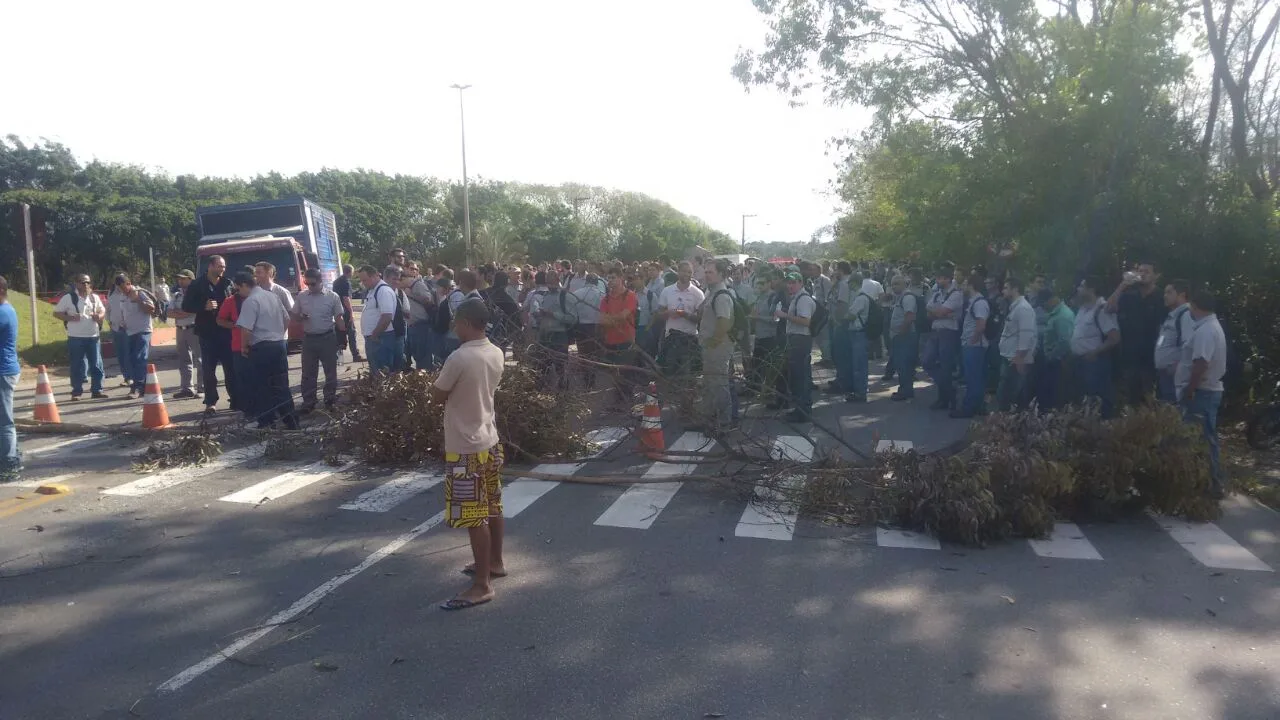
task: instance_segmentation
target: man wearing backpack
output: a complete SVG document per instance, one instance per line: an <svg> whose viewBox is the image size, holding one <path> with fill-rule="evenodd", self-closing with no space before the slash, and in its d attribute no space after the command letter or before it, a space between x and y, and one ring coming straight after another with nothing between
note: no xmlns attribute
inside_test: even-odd
<svg viewBox="0 0 1280 720"><path fill-rule="evenodd" d="M884 317L870 295L862 291L864 279L861 271L854 271L848 282L848 287L854 292L847 315L847 323L851 354L850 361L850 384L845 398L845 402L858 403L867 403L870 350L869 343L873 330L878 343Z"/></svg>
<svg viewBox="0 0 1280 720"><path fill-rule="evenodd" d="M986 411L984 407L986 384L986 357L988 345L987 326L991 312L991 302L983 295L984 279L976 273L969 275L964 287L967 307L964 313L960 337L962 368L965 385L965 393L958 409L951 413L951 417L959 419L971 418Z"/></svg>
<svg viewBox="0 0 1280 720"><path fill-rule="evenodd" d="M793 407L792 412L786 416L787 421L795 423L810 421L812 411L812 351L814 338L811 325L817 309L817 303L804 288L804 279L798 272L788 272L785 277L788 294L790 299L785 309L780 307L773 313L777 319L785 321L786 351L786 364L790 397Z"/></svg>
<svg viewBox="0 0 1280 720"><path fill-rule="evenodd" d="M557 388L562 391L568 389L568 378L567 363L570 339L570 328L574 320L573 316L563 309L567 306L564 300L567 291L561 288L559 277L554 273L547 273L543 276L534 280L545 280L547 291L530 311L538 314L538 345L545 351L541 354L545 359L541 365L542 380L544 388L550 388L551 373L555 373L557 377Z"/></svg>
<svg viewBox="0 0 1280 720"><path fill-rule="evenodd" d="M54 315L65 323L68 337L67 344L70 355L72 392L71 399L76 402L82 398L84 381L87 373L91 382L91 396L96 399L106 398L102 385L104 376L100 345L101 324L106 316L106 306L94 292L88 275L81 274L76 276L74 289L62 296L55 307Z"/></svg>
<svg viewBox="0 0 1280 720"><path fill-rule="evenodd" d="M724 430L732 425L733 390L731 380L734 343L730 336L730 330L734 323L735 297L725 284L730 264L726 259L718 259L705 265L706 296L699 310L698 336L701 348L703 375L703 415L711 430Z"/></svg>
<svg viewBox="0 0 1280 720"><path fill-rule="evenodd" d="M124 328L129 337L129 376L133 381L128 399L142 398L144 394L153 318L156 311L156 301L145 291L135 286L127 276L122 275L116 278L116 284L121 293L121 312Z"/></svg>
<svg viewBox="0 0 1280 720"><path fill-rule="evenodd" d="M421 370L435 370L437 367L434 361L434 349L431 341L436 309L436 296L429 280L423 277L414 265L406 266L405 275L410 279L406 293L409 304L408 326L406 331L407 343L414 367Z"/></svg>
<svg viewBox="0 0 1280 720"><path fill-rule="evenodd" d="M1078 377L1084 396L1095 398L1100 402L1102 418L1111 418L1113 411L1112 358L1111 353L1122 341L1115 314L1106 311L1106 301L1098 295L1099 281L1086 277L1077 288L1078 305L1071 342L1072 353L1075 357Z"/></svg>
<svg viewBox="0 0 1280 720"><path fill-rule="evenodd" d="M892 311L888 331L891 340L890 359L890 369L897 375L899 382L898 390L891 395L891 401L905 401L914 398L914 372L918 342L916 317L921 310L918 297L908 291L906 275L898 274L891 280L892 296Z"/></svg>
<svg viewBox="0 0 1280 720"><path fill-rule="evenodd" d="M960 345L959 326L963 304L963 297L959 289L954 286L954 264L945 263L940 266L936 276L937 283L926 306L926 313L930 321L930 333L924 348L924 367L930 374L938 391L937 398L930 408L936 410L951 409L955 404L954 375Z"/></svg>
<svg viewBox="0 0 1280 720"><path fill-rule="evenodd" d="M1169 313L1161 328L1154 352L1154 361L1157 372L1157 396L1160 401L1176 405L1178 401L1176 396L1174 379L1177 372L1177 367L1185 343L1190 340L1194 321L1190 313L1189 286L1187 282L1180 280L1173 280L1164 288L1164 301Z"/></svg>
<svg viewBox="0 0 1280 720"><path fill-rule="evenodd" d="M367 292L360 323L371 374L386 374L394 370L396 359L396 338L391 327L397 307L396 291L385 282L376 268L370 265L364 265L360 270L360 280Z"/></svg>
<svg viewBox="0 0 1280 720"><path fill-rule="evenodd" d="M825 303L830 312L831 324L828 334L830 338L831 356L836 373L835 379L829 382L826 388L826 392L853 393L852 384L853 360L850 351L852 341L849 334L848 316L852 299L849 277L851 266L847 261L839 261L834 268L832 278L833 286L832 297Z"/></svg>

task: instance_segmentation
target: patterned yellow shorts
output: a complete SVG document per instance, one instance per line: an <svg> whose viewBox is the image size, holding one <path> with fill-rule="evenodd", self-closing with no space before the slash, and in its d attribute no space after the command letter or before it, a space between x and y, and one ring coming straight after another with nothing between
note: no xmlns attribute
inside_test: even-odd
<svg viewBox="0 0 1280 720"><path fill-rule="evenodd" d="M446 469L445 482L446 517L449 527L458 528L480 527L487 524L489 517L501 517L503 513L501 498L501 478L500 471L504 461L502 445L498 444L489 450L473 454L445 453Z"/></svg>

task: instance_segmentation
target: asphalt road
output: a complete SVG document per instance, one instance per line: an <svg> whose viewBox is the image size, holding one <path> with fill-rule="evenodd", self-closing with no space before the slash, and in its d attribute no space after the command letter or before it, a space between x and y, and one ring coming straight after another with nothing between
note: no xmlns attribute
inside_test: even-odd
<svg viewBox="0 0 1280 720"><path fill-rule="evenodd" d="M1280 516L1246 498L1232 497L1219 523L1192 527L1144 516L1113 524L1067 527L1050 543L1011 542L977 551L885 529L831 527L754 505L741 495L678 479L698 466L656 466L632 452L634 441L605 430L602 440L616 440L600 461L558 472L669 476L671 484L629 487L517 481L507 487L509 578L497 580L498 599L477 609L448 614L435 607L465 585L466 537L440 524L443 497L432 467L392 472L355 467L335 472L309 458L267 462L248 450L202 470L147 474L130 471L137 444L93 438L55 447L64 437L24 438L31 485L56 479L72 492L38 497L25 487L5 487L0 513L0 713L2 720L97 718L993 718L1270 719L1280 717L1280 534ZM891 403L881 392L865 407L832 403L819 410L820 429L747 416L745 435L813 457L890 440L938 450L963 435L964 425L924 409L931 390L913 404ZM137 404L115 400L63 410L84 420L123 421ZM666 443L675 448L701 447L702 438L667 422ZM177 418L200 403L169 403Z"/></svg>

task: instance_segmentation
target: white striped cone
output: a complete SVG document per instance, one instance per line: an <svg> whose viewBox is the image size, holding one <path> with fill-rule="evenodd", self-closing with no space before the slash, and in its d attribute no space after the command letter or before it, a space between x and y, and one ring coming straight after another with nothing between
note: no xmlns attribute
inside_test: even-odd
<svg viewBox="0 0 1280 720"><path fill-rule="evenodd" d="M171 424L163 400L163 393L160 387L154 364L149 364L147 368L146 380L143 403L143 429L153 429L167 427Z"/></svg>
<svg viewBox="0 0 1280 720"><path fill-rule="evenodd" d="M33 414L34 420L51 423L60 423L60 416L48 377L45 365L38 366L37 384Z"/></svg>

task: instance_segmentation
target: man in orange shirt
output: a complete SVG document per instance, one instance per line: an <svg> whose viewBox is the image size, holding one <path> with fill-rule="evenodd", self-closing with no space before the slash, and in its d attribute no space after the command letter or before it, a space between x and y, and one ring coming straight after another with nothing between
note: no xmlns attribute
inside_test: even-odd
<svg viewBox="0 0 1280 720"><path fill-rule="evenodd" d="M636 330L637 295L627 288L628 284L622 270L614 268L607 273L608 293L600 303L600 322L604 330L606 361L614 365L633 366ZM615 387L619 395L618 404L622 407L629 407L632 400L636 380L633 372L619 371L616 375Z"/></svg>

